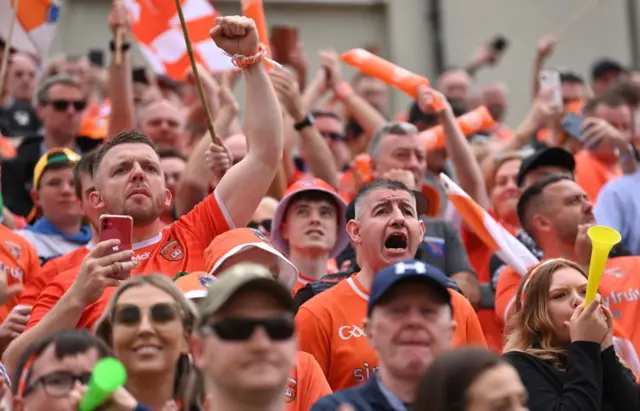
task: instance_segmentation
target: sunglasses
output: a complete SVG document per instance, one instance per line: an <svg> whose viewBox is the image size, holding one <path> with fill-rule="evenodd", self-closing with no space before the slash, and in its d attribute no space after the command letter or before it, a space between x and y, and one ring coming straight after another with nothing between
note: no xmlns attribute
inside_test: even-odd
<svg viewBox="0 0 640 411"><path fill-rule="evenodd" d="M258 221L250 221L247 225L248 228L259 230L260 227L262 227L268 232L272 231L271 230L272 219L265 219L264 220Z"/></svg>
<svg viewBox="0 0 640 411"><path fill-rule="evenodd" d="M165 324L174 321L179 317L177 308L175 304L167 303L158 303L150 307L149 311L152 322L156 324ZM114 323L127 326L131 326L138 325L142 319L142 312L139 306L135 305L123 305L118 307L117 306L114 316Z"/></svg>
<svg viewBox="0 0 640 411"><path fill-rule="evenodd" d="M83 385L87 385L92 375L91 372L76 374L64 371L57 371L45 375L32 382L23 392L23 396L29 395L38 385L42 386L46 394L52 397L59 398L68 395L74 387L76 382L80 382Z"/></svg>
<svg viewBox="0 0 640 411"><path fill-rule="evenodd" d="M70 100L53 100L46 103L51 105L55 111L60 111L60 112L68 110L69 106L73 105L75 112L80 112L85 109L87 105L86 101L82 100L68 101Z"/></svg>
<svg viewBox="0 0 640 411"><path fill-rule="evenodd" d="M221 340L228 341L244 341L249 340L254 333L257 327L262 327L272 341L284 341L292 338L294 333L294 324L293 319L280 317L275 317L271 318L258 319L248 318L232 318L226 319L210 324L203 326L213 331Z"/></svg>
<svg viewBox="0 0 640 411"><path fill-rule="evenodd" d="M341 141L345 138L343 134L334 132L320 132L320 134L324 137L329 139L333 141Z"/></svg>

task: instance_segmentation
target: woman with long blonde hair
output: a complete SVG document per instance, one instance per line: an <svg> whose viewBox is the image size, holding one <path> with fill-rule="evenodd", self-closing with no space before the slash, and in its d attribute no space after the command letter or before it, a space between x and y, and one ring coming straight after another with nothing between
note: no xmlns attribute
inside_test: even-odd
<svg viewBox="0 0 640 411"><path fill-rule="evenodd" d="M525 276L516 294L516 311L511 320L504 355L517 370L529 394L529 407L531 411L631 411L640 409L640 388L636 383L633 373L620 362L613 347L613 316L597 296L588 306L584 307L587 282L587 275L579 265L564 259L551 259L540 264Z"/></svg>
<svg viewBox="0 0 640 411"><path fill-rule="evenodd" d="M202 392L194 389L193 384L198 384L200 380L190 358L189 349L189 340L197 315L195 308L184 296L182 292L166 276L153 274L132 277L122 283L113 293L106 311L96 325L95 332L97 336L103 339L126 368L128 377L125 387L137 401L147 406L153 411L200 408L202 398L192 398L191 392Z"/></svg>

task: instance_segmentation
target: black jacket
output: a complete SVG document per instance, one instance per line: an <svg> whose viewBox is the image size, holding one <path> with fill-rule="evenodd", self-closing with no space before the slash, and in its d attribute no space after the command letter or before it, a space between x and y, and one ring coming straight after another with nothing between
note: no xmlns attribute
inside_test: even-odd
<svg viewBox="0 0 640 411"><path fill-rule="evenodd" d="M566 371L559 371L548 362L522 352L511 352L504 354L505 358L516 368L528 393L529 411L640 411L640 386L636 383L633 373L621 364L616 355L613 346L601 352L600 344L581 341L570 344L565 365Z"/></svg>
<svg viewBox="0 0 640 411"><path fill-rule="evenodd" d="M33 203L30 194L33 183L33 172L36 164L43 154L42 149L43 137L26 137L17 149L17 154L15 158L2 162L2 169L1 186L5 206L13 213L26 218L30 221L33 221L32 215ZM82 154L87 153L101 144L103 140L97 140L85 137L80 137L76 139L78 148Z"/></svg>
<svg viewBox="0 0 640 411"><path fill-rule="evenodd" d="M311 411L336 411L341 404L349 403L356 411L395 411L389 403L380 389L377 378L370 378L369 380L355 387L338 391L330 395L324 397L319 400L311 407Z"/></svg>

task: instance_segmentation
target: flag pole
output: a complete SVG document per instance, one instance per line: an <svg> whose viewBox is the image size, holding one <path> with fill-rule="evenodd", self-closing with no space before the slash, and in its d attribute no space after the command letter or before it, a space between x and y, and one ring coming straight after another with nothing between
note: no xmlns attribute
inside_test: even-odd
<svg viewBox="0 0 640 411"><path fill-rule="evenodd" d="M4 86L4 82L8 66L8 62L12 41L12 36L15 28L15 24L17 20L19 5L19 0L13 0L13 14L8 33L7 38L5 42L5 47L3 51L2 62L0 69L0 96L2 96ZM8 3L11 4L11 2Z"/></svg>
<svg viewBox="0 0 640 411"><path fill-rule="evenodd" d="M189 35L188 32L186 23L181 5L180 0L175 0L175 2L181 25L186 45L187 50L195 80L201 102L205 111L208 130L214 144L222 146L222 143L216 134L211 113L204 90L199 74Z"/></svg>
<svg viewBox="0 0 640 411"><path fill-rule="evenodd" d="M116 29L115 42L115 64L119 66L122 62L122 46L124 39L124 33L123 29L119 27L119 28ZM116 4L121 4L122 0L116 0Z"/></svg>

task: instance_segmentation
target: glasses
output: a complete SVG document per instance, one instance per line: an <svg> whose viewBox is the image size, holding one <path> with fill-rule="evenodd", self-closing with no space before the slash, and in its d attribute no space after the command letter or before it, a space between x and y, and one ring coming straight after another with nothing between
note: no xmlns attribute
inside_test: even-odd
<svg viewBox="0 0 640 411"><path fill-rule="evenodd" d="M265 230L270 233L271 229L272 220L270 219L263 219L265 220L257 221L250 221L247 225L248 228L256 229L258 231L261 226Z"/></svg>
<svg viewBox="0 0 640 411"><path fill-rule="evenodd" d="M46 103L51 105L55 111L63 112L68 110L69 106L73 105L75 112L80 112L85 109L87 105L86 101L82 100L68 101L70 100L53 100Z"/></svg>
<svg viewBox="0 0 640 411"><path fill-rule="evenodd" d="M340 141L344 140L344 135L340 133L332 132L320 132L320 133L323 137L328 138L333 141Z"/></svg>
<svg viewBox="0 0 640 411"><path fill-rule="evenodd" d="M253 335L257 327L262 327L272 341L284 341L292 338L294 331L294 323L291 318L276 317L274 318L257 319L249 318L232 318L221 320L212 324L204 325L212 331L222 340L227 341L246 341Z"/></svg>
<svg viewBox="0 0 640 411"><path fill-rule="evenodd" d="M41 377L32 382L24 391L23 396L26 396L33 392L38 385L42 385L45 392L48 396L55 397L63 397L69 394L77 382L83 385L87 385L91 377L92 373L88 372L80 374L75 374L64 371L56 371Z"/></svg>
<svg viewBox="0 0 640 411"><path fill-rule="evenodd" d="M114 317L114 323L127 326L131 326L138 325L142 319L142 312L139 306L133 305L124 305L117 307ZM153 323L158 324L165 324L173 321L178 318L178 312L177 308L174 304L166 303L158 303L150 307L150 317Z"/></svg>

